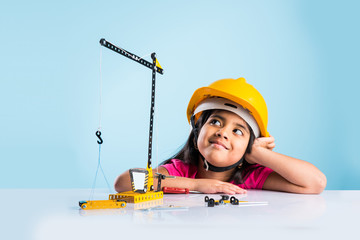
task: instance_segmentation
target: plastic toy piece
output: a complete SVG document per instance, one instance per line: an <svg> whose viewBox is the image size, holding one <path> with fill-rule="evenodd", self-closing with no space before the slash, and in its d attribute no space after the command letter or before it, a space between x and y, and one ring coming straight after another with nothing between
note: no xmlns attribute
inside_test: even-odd
<svg viewBox="0 0 360 240"><path fill-rule="evenodd" d="M169 176L171 175L167 176L159 173L155 173L156 176L155 176L158 180L158 184L157 189L156 191L158 192L162 190L161 187L161 181L167 178L177 178L174 176Z"/></svg>
<svg viewBox="0 0 360 240"><path fill-rule="evenodd" d="M149 185L150 179L149 175L149 170L141 169L131 169L129 170L131 181L132 187L132 191L125 192L114 194L109 194L109 199L112 200L117 199L124 200L129 203L138 203L146 201L150 201L164 198L163 197L163 193L161 190L161 180L169 177L162 174L156 173L158 180L158 187L156 192L153 188L150 191L148 187ZM151 167L150 169L150 173L152 173ZM153 184L153 181L150 182Z"/></svg>
<svg viewBox="0 0 360 240"><path fill-rule="evenodd" d="M157 176L155 177L158 178L158 184L156 192L157 190L157 192L162 190L161 187L161 181L165 179L166 179L167 176L159 173L156 173Z"/></svg>
<svg viewBox="0 0 360 240"><path fill-rule="evenodd" d="M189 194L189 189L185 188L177 188L167 187L163 187L162 190L165 193L181 194Z"/></svg>
<svg viewBox="0 0 360 240"><path fill-rule="evenodd" d="M99 131L96 131L96 136L100 139L96 142L99 144L102 144L103 142L102 138L101 137L101 131L97 130Z"/></svg>
<svg viewBox="0 0 360 240"><path fill-rule="evenodd" d="M134 203L133 205L133 209L136 210L146 209L148 208L157 207L163 205L163 198L159 199L158 199L150 201L145 201L137 203Z"/></svg>
<svg viewBox="0 0 360 240"><path fill-rule="evenodd" d="M125 201L128 203L138 203L146 201L150 201L159 199L163 199L163 193L162 191L158 192L152 191L144 193L135 192L131 191L127 191L129 192L124 192L113 194L109 194L109 200L120 200Z"/></svg>
<svg viewBox="0 0 360 240"><path fill-rule="evenodd" d="M132 191L135 192L142 193L146 193L147 191L148 180L148 176L149 174L147 170L143 169L130 169L129 172L131 180L132 187Z"/></svg>
<svg viewBox="0 0 360 240"><path fill-rule="evenodd" d="M207 197L209 196L205 196L204 200L208 203L208 207L214 207L216 205L223 205L231 203L229 204L234 205L239 205L239 202L248 202L246 201L240 201L235 197L234 196L230 197L230 201L228 195L221 195L222 198L219 200L215 200L212 198Z"/></svg>
<svg viewBox="0 0 360 240"><path fill-rule="evenodd" d="M117 208L123 208L126 206L126 202L125 201L117 200L110 200L112 201L106 200L95 200L93 201L80 201L79 204L80 208L85 210L98 209Z"/></svg>
<svg viewBox="0 0 360 240"><path fill-rule="evenodd" d="M162 68L159 62L158 61L157 59L156 62L156 67L160 68L161 70Z"/></svg>
<svg viewBox="0 0 360 240"><path fill-rule="evenodd" d="M143 65L151 69L153 69L155 65L156 67L156 72L163 74L163 70L157 60L154 65L151 63L134 54L119 47L118 47L102 38L101 40L100 38L100 44L105 47L122 55Z"/></svg>

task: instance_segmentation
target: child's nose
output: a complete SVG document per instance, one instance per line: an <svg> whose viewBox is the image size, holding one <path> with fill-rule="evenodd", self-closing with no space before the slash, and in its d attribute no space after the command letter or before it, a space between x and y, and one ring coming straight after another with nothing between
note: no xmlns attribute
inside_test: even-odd
<svg viewBox="0 0 360 240"><path fill-rule="evenodd" d="M216 136L221 137L225 139L228 139L228 137L224 128L219 129L216 133Z"/></svg>

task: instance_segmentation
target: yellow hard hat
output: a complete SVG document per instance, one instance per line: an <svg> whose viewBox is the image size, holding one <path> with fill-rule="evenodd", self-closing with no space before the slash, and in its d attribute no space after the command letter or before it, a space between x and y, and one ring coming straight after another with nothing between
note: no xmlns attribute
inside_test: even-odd
<svg viewBox="0 0 360 240"><path fill-rule="evenodd" d="M198 118L201 111L212 109L225 109L236 113L246 121L252 128L256 137L267 137L270 135L267 131L268 116L266 102L262 96L252 85L248 84L244 78L239 78L237 79L223 79L213 82L207 87L203 87L196 90L192 96L188 105L187 112L187 117L190 124L191 115L195 115L195 123ZM232 102L226 102L226 100L230 100Z"/></svg>

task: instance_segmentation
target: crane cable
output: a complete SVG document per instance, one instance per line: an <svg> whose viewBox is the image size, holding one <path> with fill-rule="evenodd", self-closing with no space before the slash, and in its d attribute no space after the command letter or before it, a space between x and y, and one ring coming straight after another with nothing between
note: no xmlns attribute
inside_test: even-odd
<svg viewBox="0 0 360 240"><path fill-rule="evenodd" d="M102 49L100 46L100 69L99 98L99 126L95 134L96 134L97 138L98 138L97 142L99 145L98 159L98 163L94 179L92 187L89 198L89 200L92 200L94 193L94 191L96 184L97 177L99 169L100 169L103 175L107 185L110 194L112 192L108 181L101 165L101 146L103 142L102 138L101 137L101 125L102 105L102 66Z"/></svg>

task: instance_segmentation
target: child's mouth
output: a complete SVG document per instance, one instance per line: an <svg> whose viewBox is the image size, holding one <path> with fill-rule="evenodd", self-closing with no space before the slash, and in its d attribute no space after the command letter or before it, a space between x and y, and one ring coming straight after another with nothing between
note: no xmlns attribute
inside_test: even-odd
<svg viewBox="0 0 360 240"><path fill-rule="evenodd" d="M223 149L228 150L228 148L222 143L218 141L210 141L211 145L216 148L219 149Z"/></svg>

